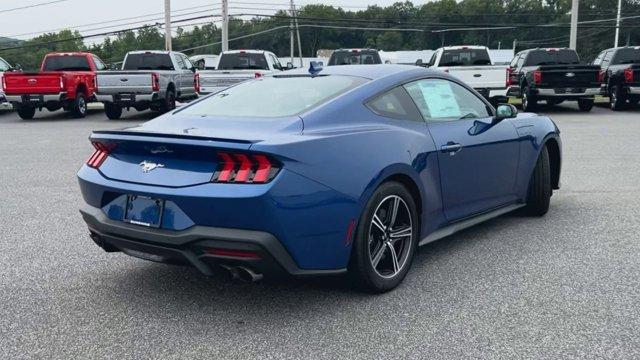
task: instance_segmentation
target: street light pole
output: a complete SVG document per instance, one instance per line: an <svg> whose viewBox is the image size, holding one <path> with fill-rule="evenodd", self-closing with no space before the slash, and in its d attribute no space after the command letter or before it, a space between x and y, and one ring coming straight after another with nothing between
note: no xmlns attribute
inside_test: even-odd
<svg viewBox="0 0 640 360"><path fill-rule="evenodd" d="M618 0L618 5L616 22L615 37L614 47L618 47L619 42L619 38L620 26L621 16L622 0Z"/></svg>
<svg viewBox="0 0 640 360"><path fill-rule="evenodd" d="M165 0L165 50L170 51L172 50L172 43L171 22L171 11L170 0Z"/></svg>
<svg viewBox="0 0 640 360"><path fill-rule="evenodd" d="M572 0L571 16L570 39L570 48L575 50L577 46L577 30L578 20L579 4L579 0Z"/></svg>
<svg viewBox="0 0 640 360"><path fill-rule="evenodd" d="M222 51L228 51L229 47L228 46L228 20L229 22L228 13L228 0L222 0L222 27L221 31L222 39Z"/></svg>

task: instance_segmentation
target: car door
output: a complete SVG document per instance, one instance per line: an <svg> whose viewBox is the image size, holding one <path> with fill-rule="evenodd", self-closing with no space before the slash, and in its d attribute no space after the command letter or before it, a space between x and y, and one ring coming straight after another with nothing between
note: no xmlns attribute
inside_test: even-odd
<svg viewBox="0 0 640 360"><path fill-rule="evenodd" d="M440 171L440 183L444 210L447 220L454 221L510 204L517 200L516 189L516 180L519 156L518 136L515 128L509 119L498 122L493 122L493 109L470 89L452 80L441 78L428 78L405 84L405 87L415 102L427 123L427 127L438 150L438 160Z"/></svg>
<svg viewBox="0 0 640 360"><path fill-rule="evenodd" d="M181 54L175 54L179 67L179 80L181 96L184 97L189 97L195 93L194 78L194 74L192 70L192 66L190 62L187 57Z"/></svg>

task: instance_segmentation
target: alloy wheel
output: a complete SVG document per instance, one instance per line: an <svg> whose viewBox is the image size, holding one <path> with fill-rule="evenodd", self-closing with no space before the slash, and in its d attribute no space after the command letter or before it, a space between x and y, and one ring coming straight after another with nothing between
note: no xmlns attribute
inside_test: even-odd
<svg viewBox="0 0 640 360"><path fill-rule="evenodd" d="M402 271L406 264L411 250L412 242L414 237L413 230L412 217L409 208L403 199L396 195L391 195L384 198L378 205L374 213L369 227L368 240L369 259L373 268L378 275L384 278L392 278Z"/></svg>

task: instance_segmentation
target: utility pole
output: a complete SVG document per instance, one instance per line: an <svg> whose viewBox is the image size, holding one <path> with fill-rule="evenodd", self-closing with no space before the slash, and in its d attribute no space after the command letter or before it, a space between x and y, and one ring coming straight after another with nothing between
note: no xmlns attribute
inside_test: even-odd
<svg viewBox="0 0 640 360"><path fill-rule="evenodd" d="M618 5L616 22L615 37L614 47L618 47L619 41L619 36L620 26L621 16L622 0L618 0Z"/></svg>
<svg viewBox="0 0 640 360"><path fill-rule="evenodd" d="M228 14L228 0L222 0L222 27L221 31L222 39L222 51L227 51L229 50L228 43L228 23L229 19Z"/></svg>
<svg viewBox="0 0 640 360"><path fill-rule="evenodd" d="M165 0L165 50L170 51L172 50L172 42L171 21L171 11L170 0Z"/></svg>
<svg viewBox="0 0 640 360"><path fill-rule="evenodd" d="M301 41L298 23L297 16L297 11L295 5L292 0L292 7L294 19L295 29L296 27L296 32L298 47L300 66L302 68L304 67L303 60L303 56L302 52Z"/></svg>
<svg viewBox="0 0 640 360"><path fill-rule="evenodd" d="M574 50L576 49L577 45L577 30L578 20L579 4L579 0L572 0L571 15L570 39L570 43L569 47Z"/></svg>
<svg viewBox="0 0 640 360"><path fill-rule="evenodd" d="M294 23L293 19L294 13L294 4L293 0L291 0L290 3L290 11L291 15L290 24L290 62L292 66L294 63L294 56L295 58L294 49Z"/></svg>

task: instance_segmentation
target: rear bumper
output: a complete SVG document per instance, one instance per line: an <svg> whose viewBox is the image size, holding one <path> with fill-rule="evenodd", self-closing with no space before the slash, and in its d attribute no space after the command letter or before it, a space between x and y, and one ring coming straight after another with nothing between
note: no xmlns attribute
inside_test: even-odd
<svg viewBox="0 0 640 360"><path fill-rule="evenodd" d="M12 103L16 103L41 104L49 102L61 102L67 98L67 92L60 92L62 93L50 94L35 94L13 95L6 95L6 101Z"/></svg>
<svg viewBox="0 0 640 360"><path fill-rule="evenodd" d="M572 92L560 91L564 89L558 89L552 88L550 89L534 89L537 91L537 95L541 97L561 97L566 98L577 97L575 98L582 97L588 97L598 95L600 92L600 88L585 88L584 91L578 92Z"/></svg>
<svg viewBox="0 0 640 360"><path fill-rule="evenodd" d="M105 102L126 104L128 103L151 102L159 100L160 96L159 92L152 92L154 93L134 94L127 94L127 97L123 99L122 97L124 93L112 94L96 94L97 101L100 102L107 103Z"/></svg>
<svg viewBox="0 0 640 360"><path fill-rule="evenodd" d="M299 277L343 274L346 269L328 270L309 270L299 268L282 244L272 235L265 232L248 230L197 226L181 231L174 231L148 228L109 219L100 209L85 205L80 212L90 231L92 239L107 252L120 251L132 256L158 262L185 264L193 266L205 275L211 275L222 266L243 266L270 277L294 276ZM225 255L216 255L209 253L206 249L216 249L246 251L259 255L254 258L243 258Z"/></svg>
<svg viewBox="0 0 640 360"><path fill-rule="evenodd" d="M640 86L629 86L628 89L627 93L630 94L640 94Z"/></svg>

